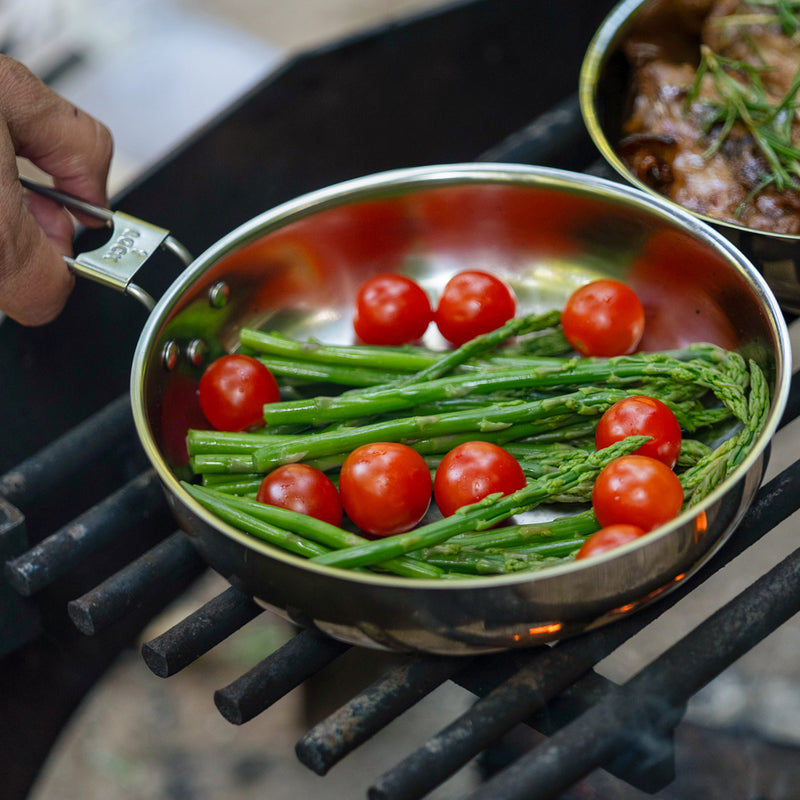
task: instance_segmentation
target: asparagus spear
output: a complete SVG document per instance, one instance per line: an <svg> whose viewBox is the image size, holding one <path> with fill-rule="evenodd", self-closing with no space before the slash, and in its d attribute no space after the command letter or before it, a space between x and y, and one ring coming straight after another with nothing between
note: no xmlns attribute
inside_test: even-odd
<svg viewBox="0 0 800 800"><path fill-rule="evenodd" d="M527 423L569 413L598 415L626 394L620 390L587 388L548 399L499 405L476 410L472 409L441 416L405 417L354 427L296 436L289 440L281 439L273 443L266 443L253 453L250 471L266 471L280 464L352 450L363 444L378 441L412 442L418 439L445 434L502 430L515 423Z"/></svg>
<svg viewBox="0 0 800 800"><path fill-rule="evenodd" d="M367 542L365 538L304 514L268 505L246 498L222 494L184 482L183 487L202 504L227 521L264 539L276 546L307 557L328 552L333 548L344 548ZM380 568L405 577L428 578L440 578L443 570L415 559L401 558L390 558Z"/></svg>
<svg viewBox="0 0 800 800"><path fill-rule="evenodd" d="M264 418L268 425L333 421L383 414L441 400L517 389L540 390L592 384L630 385L653 379L670 379L671 385L683 384L712 390L722 400L741 410L743 391L738 381L739 371L724 370L702 358L681 359L678 354L644 353L607 359L539 359L515 368L442 376L437 371L440 366L436 364L411 378L366 390L348 392L338 396L322 396L270 404L264 408ZM703 410L693 403L684 408L680 403L670 402L671 408L694 427L705 423L700 421L688 422L692 412L697 415ZM643 391L657 396L661 393ZM713 419L718 412L711 412Z"/></svg>
<svg viewBox="0 0 800 800"><path fill-rule="evenodd" d="M502 574L540 569L566 559L572 555L586 539L578 538L540 545L537 551L521 552L510 550L501 553L483 552L470 553L466 552L450 555L437 554L426 558L426 562L440 567L446 570L456 570L460 572L479 575Z"/></svg>
<svg viewBox="0 0 800 800"><path fill-rule="evenodd" d="M444 544L433 549L444 549L461 551L465 549L477 550L491 548L513 548L531 544L544 543L553 539L559 540L565 538L585 537L599 529L599 524L593 511L589 510L558 518L548 522L513 525L477 532L468 532L455 535Z"/></svg>

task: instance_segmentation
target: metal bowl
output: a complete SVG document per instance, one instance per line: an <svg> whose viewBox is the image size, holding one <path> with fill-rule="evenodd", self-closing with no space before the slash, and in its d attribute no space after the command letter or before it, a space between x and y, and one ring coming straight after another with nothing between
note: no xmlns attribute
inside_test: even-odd
<svg viewBox="0 0 800 800"><path fill-rule="evenodd" d="M712 228L661 200L616 183L557 170L510 165L466 164L400 170L354 180L300 197L247 222L206 251L183 272L157 304L141 335L132 364L131 393L137 431L178 519L210 565L269 608L302 625L314 625L340 640L373 647L455 654L520 647L572 635L634 611L685 579L719 547L745 511L760 483L768 443L778 424L787 396L790 364L787 330L775 298L753 265ZM736 473L699 505L643 539L607 555L530 574L436 581L361 573L314 564L271 547L223 523L189 496L180 485L182 433L193 420L196 384L205 363L217 353L235 348L241 326L281 330L290 335L341 343L352 342L351 308L357 288L366 275L396 269L414 276L434 296L456 270L480 267L502 276L515 288L521 311L559 309L573 289L594 278L612 276L627 282L640 294L647 311L646 349L663 349L703 340L738 349L759 361L766 373L773 397L766 428ZM440 344L431 331L428 343Z"/></svg>
<svg viewBox="0 0 800 800"><path fill-rule="evenodd" d="M643 16L658 8L660 13L670 5L663 0L622 0L608 15L591 41L584 58L579 78L579 96L582 113L589 134L605 160L624 180L653 196L662 196L631 172L619 155L617 147L623 136L622 127L629 107L630 89L630 68L622 49L624 43L641 24ZM781 234L752 229L691 211L693 215L711 225L748 256L762 273L784 309L796 313L800 312L800 236ZM663 19L663 26L678 26L682 22L677 19Z"/></svg>

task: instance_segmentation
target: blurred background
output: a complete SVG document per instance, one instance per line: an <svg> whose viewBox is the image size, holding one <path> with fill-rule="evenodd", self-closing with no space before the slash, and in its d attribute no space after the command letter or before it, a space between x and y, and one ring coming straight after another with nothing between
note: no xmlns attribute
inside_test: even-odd
<svg viewBox="0 0 800 800"><path fill-rule="evenodd" d="M295 53L323 46L377 25L390 24L392 20L445 4L443 0L205 0L0 0L0 48L24 63L65 96L101 120L115 133L116 153L112 173L112 187L121 186Z"/></svg>

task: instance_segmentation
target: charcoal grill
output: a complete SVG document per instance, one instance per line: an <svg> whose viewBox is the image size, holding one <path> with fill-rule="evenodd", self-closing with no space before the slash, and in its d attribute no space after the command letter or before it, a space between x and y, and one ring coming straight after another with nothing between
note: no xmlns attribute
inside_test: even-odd
<svg viewBox="0 0 800 800"><path fill-rule="evenodd" d="M158 612L182 595L206 569L185 535L176 528L135 436L127 393L130 360L145 316L137 303L82 281L58 321L42 329L24 329L6 320L0 327L0 443L0 552L6 568L0 581L0 720L5 798L25 798L57 736L85 695ZM545 3L488 0L458 3L292 59L117 197L113 203L131 214L166 225L196 254L241 222L293 196L346 179L396 167L474 160L532 163L583 171L603 171L580 117L576 88L583 51L612 3L591 0ZM538 744L488 777L474 793L477 798L559 797L600 766L645 793L668 787L675 777L672 737L690 697L800 610L800 550L787 556L624 684L611 683L593 668L798 510L800 503L800 460L779 471L763 485L744 521L710 564L666 598L629 618L554 646L467 658L404 656L301 738L295 750L302 763L321 775L441 684L451 680L476 695L468 712L445 721L441 732L373 781L370 798L422 797L477 755L498 752L519 724L539 732ZM352 648L307 628L229 685L213 692L221 716L243 725ZM263 611L233 584L220 595L141 648L144 660L156 677L172 677ZM167 256L148 265L140 282L155 296L172 282L178 268ZM800 391L795 382L777 442L800 409ZM84 232L78 245L88 249L97 233Z"/></svg>

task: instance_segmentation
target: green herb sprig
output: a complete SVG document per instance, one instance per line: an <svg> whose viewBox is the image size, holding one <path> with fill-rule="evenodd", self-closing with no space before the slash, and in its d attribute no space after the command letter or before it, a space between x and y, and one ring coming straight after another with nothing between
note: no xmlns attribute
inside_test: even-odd
<svg viewBox="0 0 800 800"><path fill-rule="evenodd" d="M692 86L687 96L687 107L699 99L703 79L708 75L714 88L716 100L704 98L701 102L709 111L704 120L703 131L705 136L713 136L713 140L703 156L709 158L719 151L737 125L745 130L763 156L766 166L757 183L736 211L737 218L755 196L771 185L779 192L800 188L800 148L793 144L791 134L799 103L797 95L800 88L800 67L796 72L788 90L778 102L771 98L765 88L762 76L772 70L753 42L751 48L762 63L752 64L722 56L706 45L701 45L700 63ZM778 24L788 37L800 36L800 3L795 0L762 0L753 5L773 7L775 13L733 15L719 20L720 24Z"/></svg>

